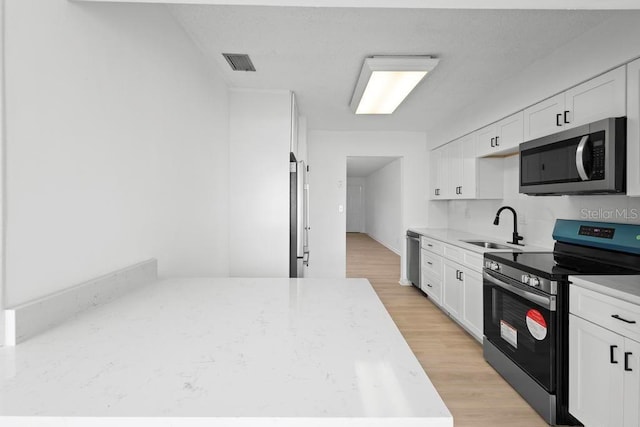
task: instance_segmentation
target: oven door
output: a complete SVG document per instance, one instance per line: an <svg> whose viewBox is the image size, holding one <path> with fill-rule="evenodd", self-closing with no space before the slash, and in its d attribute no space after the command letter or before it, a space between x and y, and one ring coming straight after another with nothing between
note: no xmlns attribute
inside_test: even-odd
<svg viewBox="0 0 640 427"><path fill-rule="evenodd" d="M485 270L483 276L484 336L489 341L550 393L556 392L556 372L555 353L557 320L556 297L538 291L492 271Z"/></svg>

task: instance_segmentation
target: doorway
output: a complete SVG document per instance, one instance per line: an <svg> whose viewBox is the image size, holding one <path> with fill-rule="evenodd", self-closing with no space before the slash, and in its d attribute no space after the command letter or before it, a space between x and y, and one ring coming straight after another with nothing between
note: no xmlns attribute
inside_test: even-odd
<svg viewBox="0 0 640 427"><path fill-rule="evenodd" d="M401 254L401 241L400 237L402 224L401 207L402 157L370 156L350 156L346 158L347 166L347 175L345 229L347 233L360 233L365 234L399 255Z"/></svg>

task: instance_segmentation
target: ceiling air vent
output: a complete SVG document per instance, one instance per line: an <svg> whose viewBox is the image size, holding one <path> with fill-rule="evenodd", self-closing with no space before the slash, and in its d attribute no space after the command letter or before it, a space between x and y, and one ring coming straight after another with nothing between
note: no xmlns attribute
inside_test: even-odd
<svg viewBox="0 0 640 427"><path fill-rule="evenodd" d="M247 54L233 54L223 53L223 55L231 67L235 71L256 71L255 67Z"/></svg>

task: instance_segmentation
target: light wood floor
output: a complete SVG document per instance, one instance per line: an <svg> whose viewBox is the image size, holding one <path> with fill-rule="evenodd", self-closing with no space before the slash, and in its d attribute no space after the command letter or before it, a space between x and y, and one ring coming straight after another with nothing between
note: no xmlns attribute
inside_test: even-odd
<svg viewBox="0 0 640 427"><path fill-rule="evenodd" d="M400 271L400 257L365 234L347 232L347 277L364 277L369 279L378 295L454 417L455 427L507 427L544 427L548 425L533 410L483 359L481 345L446 315L416 288L399 285Z"/></svg>

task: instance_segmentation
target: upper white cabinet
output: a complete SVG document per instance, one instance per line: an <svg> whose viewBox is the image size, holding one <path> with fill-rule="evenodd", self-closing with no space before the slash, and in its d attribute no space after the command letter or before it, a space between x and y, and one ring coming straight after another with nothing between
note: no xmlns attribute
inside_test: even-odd
<svg viewBox="0 0 640 427"><path fill-rule="evenodd" d="M627 65L627 194L633 196L640 196L640 168L637 167L640 163L640 59L632 62Z"/></svg>
<svg viewBox="0 0 640 427"><path fill-rule="evenodd" d="M592 79L555 96L551 97L524 110L524 140L530 140L557 132L561 130L573 128L590 122L609 117L617 117L626 115L626 71L624 65Z"/></svg>
<svg viewBox="0 0 640 427"><path fill-rule="evenodd" d="M445 161L448 157L447 151L448 147L445 146L431 151L430 156L431 189L430 195L431 199L445 199L445 177L444 175L446 170Z"/></svg>
<svg viewBox="0 0 640 427"><path fill-rule="evenodd" d="M477 158L475 148L475 134L468 135L436 149L431 152L431 161L432 185L430 191L430 197L435 200L440 199L446 200L457 199L497 199L502 198L503 190L502 174L503 176L502 159L498 158Z"/></svg>
<svg viewBox="0 0 640 427"><path fill-rule="evenodd" d="M291 124L290 147L290 152L294 153L298 161L298 156L298 144L299 138L298 134L299 130L299 118L296 99L294 93L291 93Z"/></svg>
<svg viewBox="0 0 640 427"><path fill-rule="evenodd" d="M476 157L483 157L493 155L503 155L517 152L519 148L519 144L523 142L524 128L523 119L524 115L523 110L517 113L477 131L475 134L476 142Z"/></svg>

